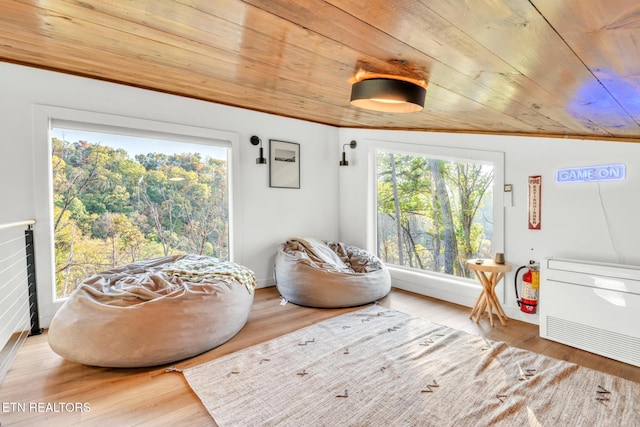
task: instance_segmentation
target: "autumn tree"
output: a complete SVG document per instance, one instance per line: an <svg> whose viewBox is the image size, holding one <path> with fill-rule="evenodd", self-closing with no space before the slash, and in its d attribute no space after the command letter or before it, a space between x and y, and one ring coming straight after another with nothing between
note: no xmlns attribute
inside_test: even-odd
<svg viewBox="0 0 640 427"><path fill-rule="evenodd" d="M478 254L488 220L480 218L481 209L489 202L493 180L492 168L475 163L469 163L390 153L378 153L378 254L387 262L405 266L463 276L467 275L465 260Z"/></svg>
<svg viewBox="0 0 640 427"><path fill-rule="evenodd" d="M181 253L197 253L228 259L228 205L226 161L207 157L198 152L177 154L149 153L131 158L125 150L86 141L69 142L62 139L52 138L52 162L54 193L54 227L57 291L59 296L66 296L81 280L98 271L141 259Z"/></svg>

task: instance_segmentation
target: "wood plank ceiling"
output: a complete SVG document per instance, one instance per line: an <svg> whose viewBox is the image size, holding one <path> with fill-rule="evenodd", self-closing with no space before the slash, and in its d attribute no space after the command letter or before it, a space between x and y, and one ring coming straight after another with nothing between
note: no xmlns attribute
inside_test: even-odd
<svg viewBox="0 0 640 427"><path fill-rule="evenodd" d="M288 0L5 0L0 3L0 60L104 80L341 127L559 136L640 141L640 1L631 0ZM423 79L428 82L426 105L422 112L403 114L380 113L359 109L349 104L351 81L358 70Z"/></svg>

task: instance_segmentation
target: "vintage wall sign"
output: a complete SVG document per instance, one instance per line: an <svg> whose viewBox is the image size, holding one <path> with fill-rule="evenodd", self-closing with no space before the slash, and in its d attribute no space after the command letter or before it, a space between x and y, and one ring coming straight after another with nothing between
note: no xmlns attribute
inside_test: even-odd
<svg viewBox="0 0 640 427"><path fill-rule="evenodd" d="M541 175L529 176L528 181L528 228L532 230L541 230Z"/></svg>
<svg viewBox="0 0 640 427"><path fill-rule="evenodd" d="M557 169L556 174L556 182L560 183L583 182L591 182L610 181L623 180L626 175L626 169L624 164L611 164L607 165L604 165L581 167Z"/></svg>

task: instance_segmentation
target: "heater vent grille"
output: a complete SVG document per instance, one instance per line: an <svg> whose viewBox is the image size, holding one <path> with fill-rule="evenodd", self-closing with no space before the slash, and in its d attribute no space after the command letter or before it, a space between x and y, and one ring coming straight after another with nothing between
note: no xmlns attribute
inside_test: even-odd
<svg viewBox="0 0 640 427"><path fill-rule="evenodd" d="M547 337L553 340L607 357L637 366L640 366L640 339L636 337L626 335L582 324L551 316L546 316L547 330Z"/></svg>

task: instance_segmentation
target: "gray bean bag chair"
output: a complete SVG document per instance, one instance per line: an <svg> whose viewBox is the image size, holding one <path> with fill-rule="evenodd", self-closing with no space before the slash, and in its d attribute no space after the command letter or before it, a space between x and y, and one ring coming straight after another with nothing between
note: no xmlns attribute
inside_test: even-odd
<svg viewBox="0 0 640 427"><path fill-rule="evenodd" d="M330 242L307 238L293 238L280 245L276 254L275 271L276 285L283 298L295 304L311 307L328 308L348 307L366 304L377 300L387 295L391 288L391 278L388 270L379 258L359 248L336 242Z"/></svg>
<svg viewBox="0 0 640 427"><path fill-rule="evenodd" d="M130 368L160 365L191 357L223 344L241 330L247 320L254 296L255 276L251 270L234 263L197 255L181 255L142 261L99 273L83 281L54 316L48 332L49 344L53 351L66 359L83 364L104 367Z"/></svg>

